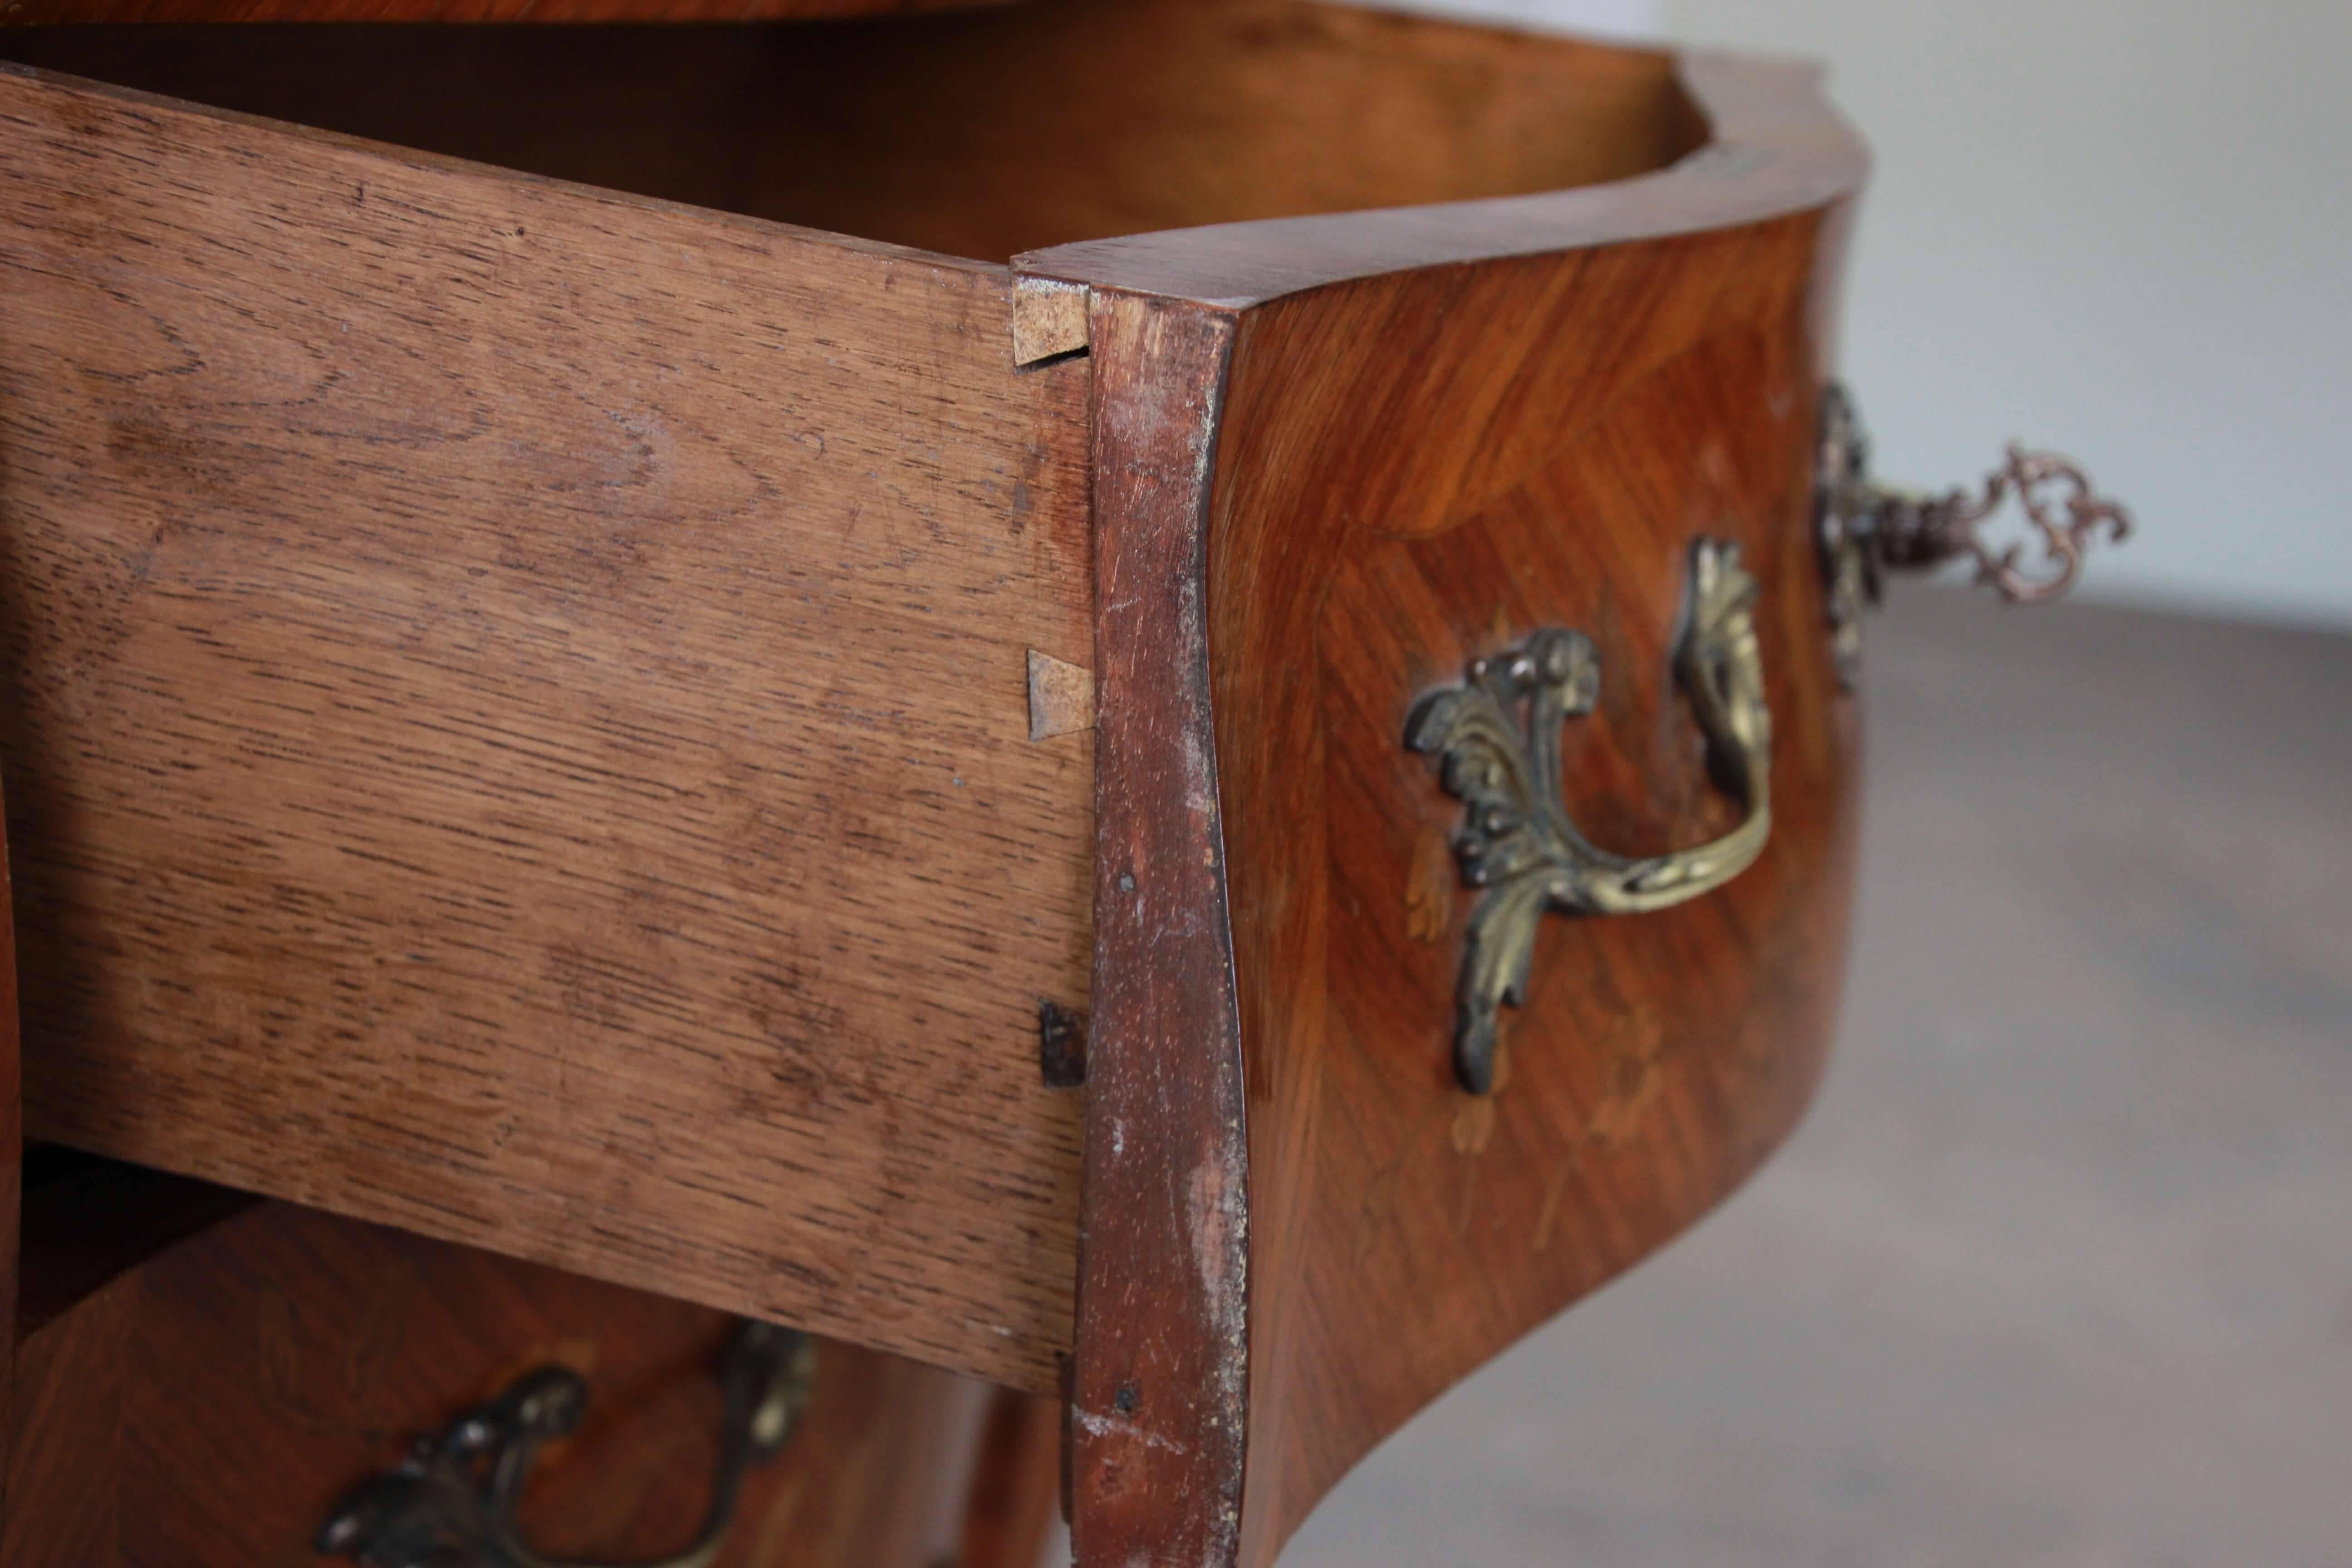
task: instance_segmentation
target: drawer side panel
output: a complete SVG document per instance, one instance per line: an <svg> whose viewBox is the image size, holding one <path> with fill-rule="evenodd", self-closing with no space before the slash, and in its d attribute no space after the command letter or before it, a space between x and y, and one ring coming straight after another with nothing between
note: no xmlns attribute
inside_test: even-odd
<svg viewBox="0 0 2352 1568"><path fill-rule="evenodd" d="M1090 662L1085 360L1014 372L1003 271L552 184L16 71L0 74L0 729L24 952L28 1133L851 1339L1013 1384L1048 1387L1069 1330L1078 1107L1039 1079L1038 1002L1086 1004L1091 737L1027 741L1025 651Z"/></svg>

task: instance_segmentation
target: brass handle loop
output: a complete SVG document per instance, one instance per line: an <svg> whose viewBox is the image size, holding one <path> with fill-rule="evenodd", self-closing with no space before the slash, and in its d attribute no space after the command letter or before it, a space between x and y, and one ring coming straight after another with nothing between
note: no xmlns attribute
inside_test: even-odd
<svg viewBox="0 0 2352 1568"><path fill-rule="evenodd" d="M362 1481L347 1496L318 1532L313 1544L320 1554L352 1558L368 1568L593 1568L540 1557L520 1539L513 1514L541 1445L574 1430L583 1414L588 1390L583 1379L568 1368L551 1366L527 1373L489 1403L459 1417L437 1434L418 1439L400 1466ZM725 1542L747 1469L780 1451L796 1426L813 1391L815 1350L806 1335L747 1320L732 1337L719 1370L726 1400L721 1449L705 1516L694 1541L680 1552L641 1568L709 1568Z"/></svg>
<svg viewBox="0 0 2352 1568"><path fill-rule="evenodd" d="M1770 720L1752 612L1758 584L1740 563L1738 545L1702 537L1693 544L1683 632L1674 667L1706 742L1708 764L1720 784L1745 800L1748 815L1735 830L1710 844L1642 858L1618 855L1591 845L1568 816L1560 791L1560 736L1567 719L1590 712L1598 695L1599 660L1591 639L1574 629L1545 628L1501 655L1471 661L1465 684L1432 693L1416 704L1407 724L1406 745L1440 757L1440 783L1465 804L1465 824L1454 844L1466 885L1484 890L1470 920L1457 992L1454 1065L1464 1089L1483 1095L1493 1088L1499 1008L1523 1004L1540 917L1547 909L1606 916L1662 910L1719 888L1756 861L1769 837Z"/></svg>

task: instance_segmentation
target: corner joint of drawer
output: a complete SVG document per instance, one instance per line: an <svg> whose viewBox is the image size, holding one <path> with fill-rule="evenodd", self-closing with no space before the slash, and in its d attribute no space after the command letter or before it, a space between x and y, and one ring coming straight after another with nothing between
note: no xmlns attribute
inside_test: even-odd
<svg viewBox="0 0 2352 1568"><path fill-rule="evenodd" d="M1046 279L1016 278L1012 311L1013 360L1017 368L1086 352L1089 346L1087 289L1084 285Z"/></svg>
<svg viewBox="0 0 2352 1568"><path fill-rule="evenodd" d="M1095 724L1094 672L1030 648L1027 652L1029 739L1033 743L1062 735L1091 731Z"/></svg>

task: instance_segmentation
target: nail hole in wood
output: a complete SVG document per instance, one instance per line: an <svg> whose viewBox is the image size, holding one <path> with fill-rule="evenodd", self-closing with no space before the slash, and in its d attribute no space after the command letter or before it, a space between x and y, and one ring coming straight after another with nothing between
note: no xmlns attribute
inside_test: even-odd
<svg viewBox="0 0 2352 1568"><path fill-rule="evenodd" d="M1051 998L1041 998L1038 1005L1040 1065L1044 1081L1048 1088L1064 1089L1082 1086L1086 1079L1087 1013L1065 1008Z"/></svg>

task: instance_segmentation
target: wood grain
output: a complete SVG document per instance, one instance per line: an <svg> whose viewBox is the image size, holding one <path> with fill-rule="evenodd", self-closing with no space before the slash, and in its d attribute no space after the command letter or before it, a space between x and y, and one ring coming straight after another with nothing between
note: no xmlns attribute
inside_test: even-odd
<svg viewBox="0 0 2352 1568"><path fill-rule="evenodd" d="M30 1339L13 1415L18 1436L16 1509L0 1534L0 1563L14 1568L146 1568L311 1563L310 1537L350 1486L397 1459L408 1436L435 1428L533 1366L557 1362L583 1373L591 1385L585 1422L538 1464L521 1511L528 1540L559 1556L626 1561L677 1549L698 1521L717 1447L721 1400L712 1368L731 1326L723 1313L283 1205L266 1204L160 1247L53 1319ZM722 1563L728 1568L935 1568L962 1538L992 1397L984 1385L844 1344L820 1346L817 1395L783 1455L751 1473ZM68 1202L80 1224L136 1226L142 1180L130 1172L105 1191L35 1192L33 1203ZM1034 1562L1045 1518L1034 1500L1024 1518ZM1050 1501L1051 1479L1030 1472L1021 1483Z"/></svg>
<svg viewBox="0 0 2352 1568"><path fill-rule="evenodd" d="M1058 1399L1000 1388L992 1397L969 1490L961 1537L951 1568L1041 1568L1045 1544L1051 1531L1061 1490L1063 1406ZM1060 1563L1042 1563L1042 1568L1063 1568Z"/></svg>
<svg viewBox="0 0 2352 1568"><path fill-rule="evenodd" d="M1070 1419L1073 1543L1080 1563L1226 1563L1234 1552L1243 1468L1248 1208L1241 1051L1210 696L1210 606L1201 577L1232 327L1228 317L1097 289L1092 306L1097 590L1097 809L1095 1005L1089 1026L1076 1348Z"/></svg>
<svg viewBox="0 0 2352 1568"><path fill-rule="evenodd" d="M1026 740L1026 652L1088 660L1085 360L1014 373L1003 272L366 148L10 70L0 84L0 612L5 618L5 761L30 1019L26 1124L37 1136L842 1335L1042 1391L1069 1341L1078 1108L1039 1080L1039 998L1086 1005L1091 764L1087 735Z"/></svg>
<svg viewBox="0 0 2352 1568"><path fill-rule="evenodd" d="M1490 1354L1692 1223L1783 1139L1813 1089L1834 1018L1852 855L1853 741L1829 660L1809 511L1814 365L1805 315L1817 224L1812 214L1717 234L1341 286L1246 315L1237 348L1211 579L1218 616L1218 713L1244 1028L1250 1051L1252 1231L1251 1468L1243 1563L1261 1563L1369 1446ZM1463 1094L1451 1070L1451 1020L1470 898L1449 860L1461 808L1400 743L1410 701L1541 626L1586 629L1601 656L1601 705L1568 734L1568 809L1594 841L1633 854L1708 841L1737 822L1668 670L1694 534L1737 541L1763 589L1759 620L1774 718L1775 831L1761 860L1719 891L1651 916L1545 921L1527 1005L1506 1015L1507 1080L1491 1098Z"/></svg>
<svg viewBox="0 0 2352 1568"><path fill-rule="evenodd" d="M0 33L0 56L237 110L555 176L993 261L1042 247L1197 225L1500 196L1622 178L1673 163L1705 135L1665 54L1294 0L1039 0L969 14L799 26L701 28L145 27Z"/></svg>
<svg viewBox="0 0 2352 1568"><path fill-rule="evenodd" d="M1140 505L1097 486L1099 834L1105 847L1181 822L1184 802L1111 788L1109 714L1158 713L1157 753L1213 759L1213 835L1180 906L1158 910L1147 966L1203 1005L1234 985L1245 1113L1223 1109L1234 1046L1221 1016L1178 1032L1103 1016L1115 930L1097 866L1097 1005L1088 1074L1164 1085L1143 1172L1121 1172L1090 1104L1075 1421L1103 1418L1097 1346L1196 1344L1232 1311L1230 1297L1172 1289L1171 1263L1230 1235L1228 1215L1186 1211L1165 1189L1185 1173L1247 1161L1246 1334L1182 1387L1146 1390L1191 1424L1144 1428L1132 1461L1151 1478L1154 1536L1124 1529L1141 1510L1077 1443L1074 1531L1082 1568L1202 1563L1263 1568L1317 1498L1367 1448L1475 1364L1692 1223L1784 1138L1817 1081L1838 990L1852 856L1854 721L1832 670L1809 508L1814 401L1843 205L1862 174L1858 151L1796 73L1728 82L1720 120L1758 138L1744 163L1709 153L1651 181L1498 205L1192 233L1022 261L1108 291L1133 279L1158 317L1234 335L1204 531L1176 510L1172 480ZM1759 620L1773 712L1776 832L1759 861L1723 890L1654 916L1545 923L1527 1005L1507 1015L1504 1082L1490 1099L1465 1095L1451 1070L1453 999L1469 908L1448 847L1462 809L1402 741L1413 700L1540 626L1578 626L1594 638L1604 672L1601 706L1566 737L1568 809L1597 842L1641 855L1718 837L1740 811L1708 779L1702 742L1667 674L1691 541L1702 533L1738 542L1763 588ZM1151 542L1145 611L1117 622L1109 566L1128 529ZM1101 413L1140 351L1105 333L1097 311L1097 474L1116 462ZM1208 741L1181 611L1207 605ZM1177 954L1229 921L1232 969ZM1246 1430L1244 1478L1198 1431ZM1142 636L1159 657L1115 660L1111 649Z"/></svg>

